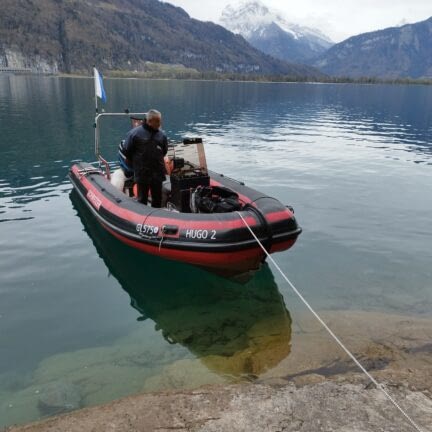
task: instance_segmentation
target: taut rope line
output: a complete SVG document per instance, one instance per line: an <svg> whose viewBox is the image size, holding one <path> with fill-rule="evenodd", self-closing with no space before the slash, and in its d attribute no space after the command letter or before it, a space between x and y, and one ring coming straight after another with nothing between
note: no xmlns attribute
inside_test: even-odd
<svg viewBox="0 0 432 432"><path fill-rule="evenodd" d="M298 290L284 273L263 245L251 228L240 212L236 212L250 232L255 240L268 258L272 263L295 293L335 341L369 379L386 397L400 412L405 418L414 428L418 432L425 432L416 423L400 406L387 391L383 384L381 384L369 373L343 343L334 333L312 307Z"/></svg>

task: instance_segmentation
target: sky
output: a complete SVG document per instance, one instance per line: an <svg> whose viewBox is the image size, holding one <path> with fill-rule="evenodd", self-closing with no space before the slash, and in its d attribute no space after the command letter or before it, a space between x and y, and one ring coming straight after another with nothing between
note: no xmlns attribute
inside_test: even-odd
<svg viewBox="0 0 432 432"><path fill-rule="evenodd" d="M261 0L264 4L283 13L290 22L317 28L323 32L335 42L339 42L351 36L366 32L407 23L412 23L424 20L432 16L432 0L315 0ZM192 0L163 0L183 8L193 17L201 20L217 22L223 9L229 4L235 4L239 0L220 0L216 1Z"/></svg>

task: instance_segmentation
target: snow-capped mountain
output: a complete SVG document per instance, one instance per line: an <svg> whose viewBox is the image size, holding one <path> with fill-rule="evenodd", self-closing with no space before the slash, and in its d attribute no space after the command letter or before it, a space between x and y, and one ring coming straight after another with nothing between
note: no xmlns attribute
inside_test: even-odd
<svg viewBox="0 0 432 432"><path fill-rule="evenodd" d="M244 0L234 5L230 5L225 8L220 19L220 23L229 30L242 36L256 48L274 57L292 62L305 62L321 54L333 45L332 41L319 30L306 27L291 23L287 20L281 12L269 8L259 0Z"/></svg>

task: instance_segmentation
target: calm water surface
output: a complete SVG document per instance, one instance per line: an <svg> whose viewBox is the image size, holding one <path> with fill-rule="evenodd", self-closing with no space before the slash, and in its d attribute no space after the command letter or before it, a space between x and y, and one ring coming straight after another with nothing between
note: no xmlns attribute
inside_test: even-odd
<svg viewBox="0 0 432 432"><path fill-rule="evenodd" d="M297 315L305 311L277 274L266 266L244 287L192 267L138 254L103 232L77 200L66 176L73 160L93 160L93 85L91 80L0 76L0 426L36 419L69 408L92 405L137 392L252 379L276 366L296 348L289 343ZM204 137L210 168L241 180L293 206L304 232L293 250L276 255L277 260L318 310L360 310L430 317L432 304L432 197L432 87L415 86L312 85L119 80L107 80L108 111L128 109L142 111L154 106L165 114L165 128L172 139L195 134ZM105 124L102 134L104 156L114 160L116 146L130 126L125 119Z"/></svg>

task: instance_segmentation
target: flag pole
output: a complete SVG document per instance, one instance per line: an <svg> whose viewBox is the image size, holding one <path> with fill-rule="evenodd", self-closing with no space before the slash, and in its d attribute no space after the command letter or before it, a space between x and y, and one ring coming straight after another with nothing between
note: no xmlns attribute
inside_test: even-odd
<svg viewBox="0 0 432 432"><path fill-rule="evenodd" d="M97 158L99 159L99 137L98 116L99 112L98 105L98 100L96 82L96 67L94 64L93 69L93 76L95 92L95 120L94 124L95 134L95 153Z"/></svg>
<svg viewBox="0 0 432 432"><path fill-rule="evenodd" d="M94 81L95 97L95 108L96 116L99 112L98 107L98 98L97 94L96 79L96 67L94 64L93 69L93 77Z"/></svg>

